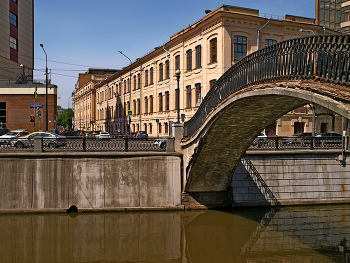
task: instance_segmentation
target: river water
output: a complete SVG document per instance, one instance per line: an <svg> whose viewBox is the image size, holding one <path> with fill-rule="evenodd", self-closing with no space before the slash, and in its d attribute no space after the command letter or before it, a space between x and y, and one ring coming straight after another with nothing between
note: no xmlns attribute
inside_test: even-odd
<svg viewBox="0 0 350 263"><path fill-rule="evenodd" d="M350 205L330 205L328 206L310 206L275 208L258 208L223 210L162 212L92 213L16 215L0 215L0 262L255 262L350 262Z"/></svg>

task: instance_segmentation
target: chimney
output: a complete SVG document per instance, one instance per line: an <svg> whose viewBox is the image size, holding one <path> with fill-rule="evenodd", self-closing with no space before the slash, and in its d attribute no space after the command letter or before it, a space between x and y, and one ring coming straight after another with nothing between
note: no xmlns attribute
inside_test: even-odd
<svg viewBox="0 0 350 263"><path fill-rule="evenodd" d="M210 10L205 10L205 13L208 14L212 11Z"/></svg>

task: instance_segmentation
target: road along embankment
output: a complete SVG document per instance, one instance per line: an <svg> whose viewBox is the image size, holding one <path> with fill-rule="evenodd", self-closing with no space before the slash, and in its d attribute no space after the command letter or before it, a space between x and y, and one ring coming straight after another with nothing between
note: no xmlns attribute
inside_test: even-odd
<svg viewBox="0 0 350 263"><path fill-rule="evenodd" d="M155 153L151 152L133 153L42 153L38 154L28 153L4 153L0 155L0 213L35 212L64 212L68 209L82 211L114 211L141 210L146 209L151 210L184 209L181 205L181 171L182 155L175 153Z"/></svg>

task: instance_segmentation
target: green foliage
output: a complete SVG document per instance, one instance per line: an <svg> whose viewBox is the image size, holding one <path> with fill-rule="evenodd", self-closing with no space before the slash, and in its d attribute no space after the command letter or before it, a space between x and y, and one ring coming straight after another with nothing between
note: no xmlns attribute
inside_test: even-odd
<svg viewBox="0 0 350 263"><path fill-rule="evenodd" d="M57 125L61 125L63 127L67 130L70 130L72 127L72 118L74 115L74 114L73 110L69 108L69 109L64 110L64 112L58 115L57 118Z"/></svg>

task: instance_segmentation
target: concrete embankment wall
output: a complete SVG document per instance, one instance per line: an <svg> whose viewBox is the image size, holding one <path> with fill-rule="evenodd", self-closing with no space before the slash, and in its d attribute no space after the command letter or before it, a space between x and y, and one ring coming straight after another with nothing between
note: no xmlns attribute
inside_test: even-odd
<svg viewBox="0 0 350 263"><path fill-rule="evenodd" d="M231 184L232 202L232 206L286 205L320 204L335 203L350 203L350 154L346 152L344 162L338 161L339 152L326 151L324 152L301 151L292 153L284 152L261 152L257 153L251 152L247 154L241 160L233 175Z"/></svg>
<svg viewBox="0 0 350 263"><path fill-rule="evenodd" d="M182 155L165 153L133 153L43 153L39 154L27 153L1 153L0 158L0 212L37 211L65 211L72 206L76 206L79 211L116 210L145 208L158 209L175 208L181 205L181 169Z"/></svg>

